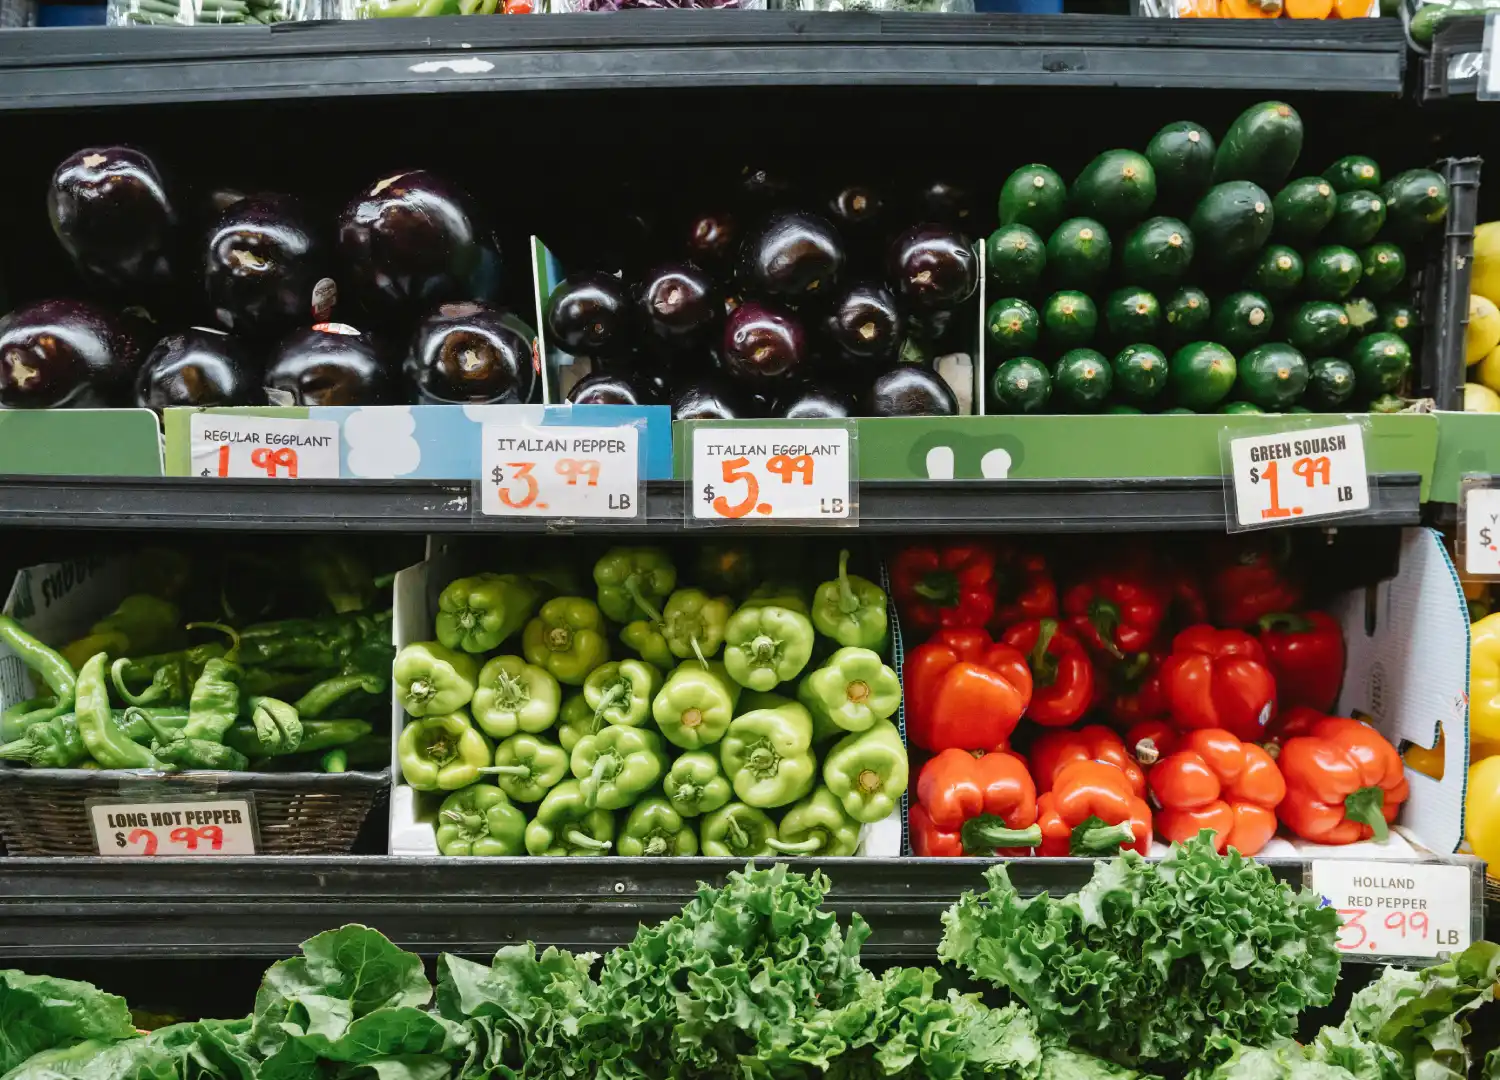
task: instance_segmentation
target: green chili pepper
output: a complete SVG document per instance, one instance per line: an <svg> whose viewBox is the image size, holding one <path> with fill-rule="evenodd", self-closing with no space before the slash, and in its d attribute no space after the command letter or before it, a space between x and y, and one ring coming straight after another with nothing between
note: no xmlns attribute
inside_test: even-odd
<svg viewBox="0 0 1500 1080"><path fill-rule="evenodd" d="M10 742L21 738L32 727L70 713L72 706L67 706L63 712L59 712L57 702L51 695L24 700L8 707L0 717L0 740Z"/></svg>
<svg viewBox="0 0 1500 1080"><path fill-rule="evenodd" d="M620 639L622 644L639 655L644 660L658 667L671 667L675 662L675 658L662 631L662 623L640 618L629 623L621 630Z"/></svg>
<svg viewBox="0 0 1500 1080"><path fill-rule="evenodd" d="M419 642L404 646L396 656L393 666L394 693L397 701L410 716L418 717L451 714L469 704L475 691L479 665L472 656L446 647L436 642Z"/></svg>
<svg viewBox="0 0 1500 1080"><path fill-rule="evenodd" d="M506 795L518 802L533 803L541 801L547 792L569 776L570 754L559 746L535 734L523 733L510 736L497 746L494 758L494 767L481 771L496 776L496 784Z"/></svg>
<svg viewBox="0 0 1500 1080"><path fill-rule="evenodd" d="M814 786L816 762L811 752L813 727L810 715L803 705L783 699L778 705L753 709L733 719L719 749L721 762L738 798L750 806L768 808L786 805L804 796Z"/></svg>
<svg viewBox="0 0 1500 1080"><path fill-rule="evenodd" d="M527 578L514 574L485 573L452 581L440 594L434 636L445 646L476 654L492 651L522 628L535 612L540 598L536 585Z"/></svg>
<svg viewBox="0 0 1500 1080"><path fill-rule="evenodd" d="M320 763L323 772L332 774L343 773L348 770L348 750L340 746L326 752L321 759Z"/></svg>
<svg viewBox="0 0 1500 1080"><path fill-rule="evenodd" d="M697 854L698 842L693 828L667 799L653 795L641 801L632 808L621 831L617 847L620 855L630 857L656 857L689 856Z"/></svg>
<svg viewBox="0 0 1500 1080"><path fill-rule="evenodd" d="M813 626L807 616L791 609L777 606L752 607L742 606L729 620L726 630L724 661L730 677L743 686L754 690L767 691L796 677L810 661L814 640Z"/></svg>
<svg viewBox="0 0 1500 1080"><path fill-rule="evenodd" d="M557 739L562 748L570 753L579 740L585 736L595 734L602 725L596 720L593 709L589 707L582 693L578 692L568 697L561 709L556 727Z"/></svg>
<svg viewBox="0 0 1500 1080"><path fill-rule="evenodd" d="M0 745L0 759L21 761L35 768L67 768L88 760L89 756L79 731L75 713L68 713L29 727L19 739ZM137 743L148 744L156 733L143 717L147 710L133 709L112 712L112 720L126 736ZM149 710L155 724L166 730L177 730L187 723L188 717L186 710L176 709Z"/></svg>
<svg viewBox="0 0 1500 1080"><path fill-rule="evenodd" d="M76 681L76 717L79 733L90 757L104 769L151 769L171 772L172 766L158 758L152 751L132 741L113 721L110 709L105 672L106 654L98 653L85 664Z"/></svg>
<svg viewBox="0 0 1500 1080"><path fill-rule="evenodd" d="M723 644L727 623L734 610L733 602L727 597L714 598L699 589L684 589L674 592L668 600L663 611L666 643L674 655L680 658L709 657L715 655Z"/></svg>
<svg viewBox="0 0 1500 1080"><path fill-rule="evenodd" d="M457 790L479 781L482 769L489 767L492 757L490 741L473 727L466 713L458 711L445 715L427 717L410 721L405 725L398 741L397 758L407 784L418 791Z"/></svg>
<svg viewBox="0 0 1500 1080"><path fill-rule="evenodd" d="M514 806L499 788L485 783L477 783L454 792L445 799L439 811L436 838L439 851L446 856L513 856L525 853L526 818L520 809Z"/></svg>
<svg viewBox="0 0 1500 1080"><path fill-rule="evenodd" d="M737 596L743 596L749 591L756 576L756 562L752 549L738 544L706 543L699 547L696 565L696 577L704 588Z"/></svg>
<svg viewBox="0 0 1500 1080"><path fill-rule="evenodd" d="M221 771L245 771L249 763L246 756L219 742L194 738L173 738L171 733L164 731L152 746L156 756L170 765L185 769Z"/></svg>
<svg viewBox="0 0 1500 1080"><path fill-rule="evenodd" d="M867 579L848 573L849 550L840 551L838 577L822 584L815 591L812 613L812 621L817 631L835 640L842 646L878 650L884 648L888 627L886 593L879 585Z"/></svg>
<svg viewBox="0 0 1500 1080"><path fill-rule="evenodd" d="M240 710L240 688L238 683L241 673L240 667L224 659L216 658L208 661L193 686L189 701L190 721L181 734L183 738L213 742L219 742L238 717Z"/></svg>
<svg viewBox="0 0 1500 1080"><path fill-rule="evenodd" d="M844 737L824 756L822 777L828 789L841 801L845 813L856 821L868 823L882 820L896 811L907 788L909 776L908 754L897 727L888 720L880 720L868 730Z"/></svg>
<svg viewBox="0 0 1500 1080"><path fill-rule="evenodd" d="M75 699L77 678L73 668L64 657L27 632L11 617L0 614L0 642L9 647L29 670L38 675L52 692L53 704L45 709L30 710L25 715L28 723L42 722L70 711ZM10 738L17 737L25 730L15 731L16 722L13 718L9 726L12 730L2 733Z"/></svg>
<svg viewBox="0 0 1500 1080"><path fill-rule="evenodd" d="M661 619L654 607L668 596L676 586L676 571L666 552L659 547L612 547L595 564L593 574L597 590L598 606L606 616L618 623L628 623L643 614L657 621Z"/></svg>
<svg viewBox="0 0 1500 1080"><path fill-rule="evenodd" d="M714 857L750 858L777 854L768 841L777 838L777 824L762 811L740 802L732 802L703 816L700 828L702 855Z"/></svg>
<svg viewBox="0 0 1500 1080"><path fill-rule="evenodd" d="M353 652L367 643L388 643L390 612L374 615L356 613L333 616L321 619L294 619L252 625L233 633L236 640L234 658L243 665L290 669L342 668Z"/></svg>
<svg viewBox="0 0 1500 1080"><path fill-rule="evenodd" d="M846 647L838 650L820 667L803 677L802 682L808 689L805 695L799 685L799 701L809 696L815 699L820 710L839 728L853 732L863 731L894 714L901 704L902 690L898 676L874 651L862 648Z"/></svg>
<svg viewBox="0 0 1500 1080"><path fill-rule="evenodd" d="M350 694L357 692L378 695L386 692L389 680L385 672L359 672L339 675L318 682L295 702L295 708L298 715L304 719L320 717Z"/></svg>
<svg viewBox="0 0 1500 1080"><path fill-rule="evenodd" d="M609 649L600 610L592 601L579 597L557 597L543 605L535 618L528 622L523 633L523 652L527 661L545 669L563 684L580 686L591 671L608 659Z"/></svg>
<svg viewBox="0 0 1500 1080"><path fill-rule="evenodd" d="M663 736L674 745L691 750L717 743L727 731L740 695L740 687L730 679L724 665L716 661L686 661L674 669L651 703L652 714Z"/></svg>
<svg viewBox="0 0 1500 1080"><path fill-rule="evenodd" d="M374 601L376 589L374 576L366 562L346 544L318 537L303 544L298 554L298 561L303 577L319 589L334 611L340 614L364 610Z"/></svg>
<svg viewBox="0 0 1500 1080"><path fill-rule="evenodd" d="M116 655L150 653L180 647L183 637L180 611L176 605L159 597L147 594L135 594L124 598L113 612L93 625L86 636L64 647L60 653L75 669L98 651Z"/></svg>
<svg viewBox="0 0 1500 1080"><path fill-rule="evenodd" d="M356 719L314 719L302 721L303 732L301 741L294 751L306 754L344 746L370 734L372 727L367 721ZM266 751L254 724L240 722L231 727L224 737L224 744L249 757L284 756L293 752L289 749Z"/></svg>
<svg viewBox="0 0 1500 1080"><path fill-rule="evenodd" d="M278 699L265 696L255 696L248 699L249 718L260 742L262 755L271 755L291 753L299 749L303 741L305 729L296 707Z"/></svg>
<svg viewBox="0 0 1500 1080"><path fill-rule="evenodd" d="M710 752L692 751L680 756L673 762L663 781L663 792L674 808L685 817L695 817L723 806L732 799L732 788L722 772L717 758Z"/></svg>
<svg viewBox="0 0 1500 1080"><path fill-rule="evenodd" d="M480 671L472 703L472 715L479 727L492 738L504 739L520 731L530 733L545 731L556 720L560 706L561 694L558 682L545 668L529 664L521 656L503 655L490 659Z"/></svg>
<svg viewBox="0 0 1500 1080"><path fill-rule="evenodd" d="M227 650L220 643L208 643L191 648L154 656L116 659L110 668L110 678L117 696L127 704L143 706L187 704L194 683L209 660L225 656ZM146 681L150 684L140 693L132 692L131 685Z"/></svg>
<svg viewBox="0 0 1500 1080"><path fill-rule="evenodd" d="M597 720L614 725L638 727L647 723L652 713L652 699L663 683L659 669L642 660L627 660L607 663L594 670L584 682L583 693Z"/></svg>
<svg viewBox="0 0 1500 1080"><path fill-rule="evenodd" d="M769 847L782 854L814 854L831 857L855 855L859 839L859 824L847 816L838 798L826 787L820 786L809 795L787 809L781 820L776 837L766 841Z"/></svg>
<svg viewBox="0 0 1500 1080"><path fill-rule="evenodd" d="M604 854L612 845L614 833L614 818L607 810L590 808L583 795L580 782L576 780L565 780L548 792L525 831L525 843L528 853L535 856L595 856Z"/></svg>
<svg viewBox="0 0 1500 1080"><path fill-rule="evenodd" d="M611 726L594 735L586 736L577 743L570 756L571 771L579 780L582 795L589 807L611 810L628 806L658 783L667 768L661 738L651 731L629 727Z"/></svg>

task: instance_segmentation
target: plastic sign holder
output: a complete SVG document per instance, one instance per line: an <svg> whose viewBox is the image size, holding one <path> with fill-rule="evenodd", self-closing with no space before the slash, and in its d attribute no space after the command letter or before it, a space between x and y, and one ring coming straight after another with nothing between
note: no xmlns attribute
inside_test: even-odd
<svg viewBox="0 0 1500 1080"><path fill-rule="evenodd" d="M172 797L150 800L127 796L119 799L96 799L85 802L99 855L106 857L149 857L166 856L201 857L255 855L258 833L252 796L248 793L231 798L184 799Z"/></svg>
<svg viewBox="0 0 1500 1080"><path fill-rule="evenodd" d="M686 526L710 526L730 524L775 524L793 521L807 525L852 526L858 523L857 425L854 420L772 427L722 426L709 421L689 424L689 453L684 508Z"/></svg>
<svg viewBox="0 0 1500 1080"><path fill-rule="evenodd" d="M1337 944L1342 954L1367 958L1376 956L1436 959L1460 952L1476 939L1474 906L1477 898L1482 912L1483 885L1481 880L1477 897L1473 894L1475 865L1460 863L1338 859L1313 859L1309 867L1310 888L1322 894L1325 904L1337 908L1343 920Z"/></svg>
<svg viewBox="0 0 1500 1080"><path fill-rule="evenodd" d="M1460 478L1455 547L1455 562L1464 580L1500 580L1500 475L1471 473Z"/></svg>
<svg viewBox="0 0 1500 1080"><path fill-rule="evenodd" d="M481 470L477 503L481 515L489 517L520 517L574 520L639 520L647 516L640 474L640 445L645 421L608 427L545 426L510 423L486 423L482 425Z"/></svg>
<svg viewBox="0 0 1500 1080"><path fill-rule="evenodd" d="M1243 434L1223 428L1220 433L1220 447L1226 482L1226 526L1228 533L1314 522L1320 523L1361 514L1370 508L1374 482L1368 471L1364 444L1368 421L1352 421L1332 425L1314 421L1307 426L1262 434Z"/></svg>
<svg viewBox="0 0 1500 1080"><path fill-rule="evenodd" d="M266 416L219 415L199 413L190 417L190 451L193 475L205 478L314 479L337 479L340 475L340 424L331 420L290 419Z"/></svg>

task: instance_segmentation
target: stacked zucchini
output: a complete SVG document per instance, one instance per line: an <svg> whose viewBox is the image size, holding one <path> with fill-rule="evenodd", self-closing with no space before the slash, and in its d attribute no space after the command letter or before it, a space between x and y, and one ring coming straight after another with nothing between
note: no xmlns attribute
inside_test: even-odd
<svg viewBox="0 0 1500 1080"><path fill-rule="evenodd" d="M1446 216L1450 195L1444 177L1428 169L1411 169L1383 182L1379 165L1365 156L1341 157L1321 174L1292 178L1303 144L1303 125L1296 111L1282 102L1264 102L1241 113L1219 144L1201 125L1179 120L1156 132L1144 154L1121 148L1098 155L1069 186L1047 165L1029 164L1012 173L999 192L1000 225L985 246L990 299L984 324L991 377L986 408L989 413L1399 411L1419 328L1410 270L1420 257L1423 240Z"/></svg>

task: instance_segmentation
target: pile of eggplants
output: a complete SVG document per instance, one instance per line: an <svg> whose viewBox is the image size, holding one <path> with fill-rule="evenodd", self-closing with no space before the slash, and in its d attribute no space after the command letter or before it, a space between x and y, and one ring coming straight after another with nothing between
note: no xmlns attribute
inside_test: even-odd
<svg viewBox="0 0 1500 1080"><path fill-rule="evenodd" d="M80 149L56 167L49 186L46 206L54 233L80 279L79 295L45 299L13 310L0 321L0 408L143 406L148 407L289 404L337 406L400 403L522 403L538 398L529 327L493 303L501 277L498 247L467 194L438 175L418 170L382 177L351 198L336 221L318 220L299 199L287 194L217 191L202 200L181 197L150 157L130 147Z"/></svg>
<svg viewBox="0 0 1500 1080"><path fill-rule="evenodd" d="M669 260L634 272L603 267L572 273L551 292L544 313L547 346L572 355L586 374L566 394L573 403L671 404L674 419L952 415L960 410L955 394L933 366L937 356L970 352L973 317L953 317L976 294L978 258L960 223L968 214L963 192L946 183L929 184L895 200L864 184L842 186L817 199L794 194L762 170L746 170L741 190L724 192L726 206L692 216L666 246Z"/></svg>

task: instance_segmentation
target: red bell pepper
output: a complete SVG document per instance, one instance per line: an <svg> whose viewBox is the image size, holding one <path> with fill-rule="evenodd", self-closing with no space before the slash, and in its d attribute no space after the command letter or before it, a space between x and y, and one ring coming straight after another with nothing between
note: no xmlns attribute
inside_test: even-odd
<svg viewBox="0 0 1500 1080"><path fill-rule="evenodd" d="M1410 792L1399 752L1377 731L1363 722L1350 718L1324 716L1313 723L1310 734L1290 738L1282 745L1277 763L1287 783L1287 795L1278 808L1279 819L1296 835L1321 844L1343 845L1373 837L1382 843L1388 838L1388 825L1393 822Z"/></svg>
<svg viewBox="0 0 1500 1080"><path fill-rule="evenodd" d="M1058 591L1046 557L1040 554L1016 551L997 561L997 582L996 609L990 624L995 633L1000 634L1015 623L1031 619L1054 618L1059 614Z"/></svg>
<svg viewBox="0 0 1500 1080"><path fill-rule="evenodd" d="M1223 729L1200 729L1186 733L1177 750L1153 766L1149 775L1150 789L1159 808L1153 821L1158 834L1170 842L1187 841L1204 829L1213 831L1215 847L1221 852L1231 846L1245 855L1256 855L1276 833L1277 821L1275 809L1287 794L1287 786L1275 762L1265 749L1254 743L1245 743Z"/></svg>
<svg viewBox="0 0 1500 1080"><path fill-rule="evenodd" d="M1038 820L1042 833L1041 856L1100 856L1113 854L1123 848L1130 848L1144 855L1149 853L1152 834L1151 810L1144 800L1134 794L1124 773L1113 766L1093 761L1077 761L1064 767L1054 779L1052 789L1038 798Z"/></svg>
<svg viewBox="0 0 1500 1080"><path fill-rule="evenodd" d="M1277 689L1260 644L1250 635L1236 630L1217 630L1206 624L1182 630L1174 639L1171 653L1163 663L1161 677L1173 722L1181 729L1223 728L1245 741L1259 741L1275 713Z"/></svg>
<svg viewBox="0 0 1500 1080"><path fill-rule="evenodd" d="M916 800L908 812L912 850L919 856L1005 855L1027 854L1041 842L1041 830L1035 825L1037 813L1036 792L1032 778L1021 758L1006 752L988 753L977 756L958 749L946 749L932 758L920 769L915 788Z"/></svg>
<svg viewBox="0 0 1500 1080"><path fill-rule="evenodd" d="M1297 705L1280 713L1268 728L1264 742L1269 745L1274 744L1278 746L1290 738L1311 734L1313 727L1327 714L1307 706Z"/></svg>
<svg viewBox="0 0 1500 1080"><path fill-rule="evenodd" d="M989 547L977 544L950 543L938 546L924 545L909 547L899 552L891 564L892 592L902 618L919 634L925 635L940 628L962 628L985 627L993 617L995 606L995 556Z"/></svg>
<svg viewBox="0 0 1500 1080"><path fill-rule="evenodd" d="M1032 677L1032 693L1025 715L1042 726L1065 727L1080 719L1090 706L1094 690L1094 676L1092 663L1083 645L1065 626L1050 618L1018 623L1007 629L1002 641L1026 654Z"/></svg>
<svg viewBox="0 0 1500 1080"><path fill-rule="evenodd" d="M1105 704L1111 718L1119 725L1130 725L1143 720L1166 716L1168 705L1162 688L1160 674L1164 654L1152 651L1138 653L1115 667L1110 674L1111 692Z"/></svg>
<svg viewBox="0 0 1500 1080"><path fill-rule="evenodd" d="M1164 591L1145 574L1103 573L1069 588L1064 598L1064 610L1075 633L1092 647L1118 658L1147 649L1154 641L1166 613L1167 597Z"/></svg>
<svg viewBox="0 0 1500 1080"><path fill-rule="evenodd" d="M1292 610L1300 606L1302 591L1300 584L1287 575L1285 565L1290 554L1289 539L1234 543L1225 553L1210 581L1210 599L1215 624L1222 627L1249 628L1263 615Z"/></svg>
<svg viewBox="0 0 1500 1080"><path fill-rule="evenodd" d="M1305 705L1324 713L1335 707L1345 668L1345 646L1341 625L1324 611L1309 611L1301 614L1277 613L1263 616L1257 621L1260 628L1258 638L1266 654L1268 665L1276 679L1278 698L1282 706Z"/></svg>
<svg viewBox="0 0 1500 1080"><path fill-rule="evenodd" d="M1178 564L1162 573L1163 584L1170 596L1168 608L1167 625L1173 632L1184 627L1209 621L1209 608L1198 571L1192 567Z"/></svg>
<svg viewBox="0 0 1500 1080"><path fill-rule="evenodd" d="M1146 789L1146 778L1139 764L1128 752L1118 733L1107 727L1093 723L1074 731L1050 731L1040 734L1033 742L1030 749L1031 769L1038 791L1044 793L1052 788L1057 774L1066 766L1076 761L1096 761L1116 767L1126 776L1135 795L1144 796Z"/></svg>
<svg viewBox="0 0 1500 1080"><path fill-rule="evenodd" d="M1142 765L1151 766L1163 757L1174 752L1182 736L1168 721L1161 719L1149 719L1135 723L1128 728L1123 740L1128 750Z"/></svg>
<svg viewBox="0 0 1500 1080"><path fill-rule="evenodd" d="M906 697L907 736L913 744L928 750L993 750L1005 745L1032 698L1032 676L1023 653L1006 644L989 642L981 630L985 643L971 636L960 639L961 647L936 639L907 653L903 674Z"/></svg>

